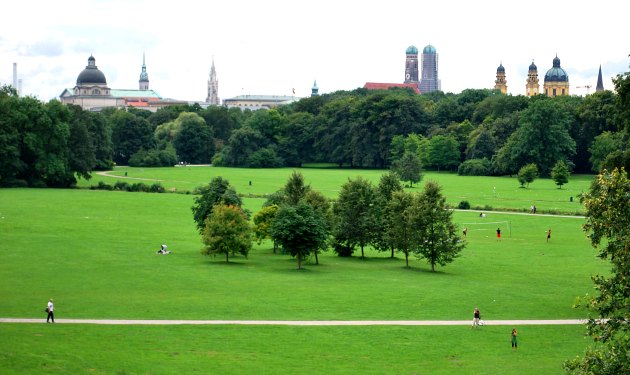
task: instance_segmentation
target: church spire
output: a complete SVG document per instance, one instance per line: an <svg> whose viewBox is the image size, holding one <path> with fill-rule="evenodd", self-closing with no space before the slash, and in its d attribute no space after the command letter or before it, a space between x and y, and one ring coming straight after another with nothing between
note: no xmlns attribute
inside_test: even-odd
<svg viewBox="0 0 630 375"><path fill-rule="evenodd" d="M143 59L142 70L140 75L139 84L139 89L142 90L148 90L149 88L149 83L148 74L146 70L145 58L145 54L143 52Z"/></svg>
<svg viewBox="0 0 630 375"><path fill-rule="evenodd" d="M604 91L603 81L602 76L601 63L599 69L597 84L596 87L596 92Z"/></svg>
<svg viewBox="0 0 630 375"><path fill-rule="evenodd" d="M211 69L208 82L208 95L205 102L211 105L220 105L220 101L218 95L218 81L216 75L216 71L214 62L214 58L213 56L212 61Z"/></svg>

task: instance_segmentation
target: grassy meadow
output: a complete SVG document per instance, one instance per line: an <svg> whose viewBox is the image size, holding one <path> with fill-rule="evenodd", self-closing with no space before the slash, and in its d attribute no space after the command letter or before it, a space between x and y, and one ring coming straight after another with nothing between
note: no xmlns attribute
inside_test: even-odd
<svg viewBox="0 0 630 375"><path fill-rule="evenodd" d="M320 266L308 261L304 271L297 271L296 261L287 255L273 254L271 243L257 244L248 259L234 257L228 265L222 257L205 257L200 254L201 242L191 216L191 194L159 194L116 192L93 190L3 189L0 198L0 317L43 318L46 299L55 298L57 318L131 319L403 320L470 320L474 306L480 307L483 320L586 318L585 310L571 308L576 296L593 293L590 275L607 272L609 265L597 259L580 228L584 219L489 212L481 219L476 211L454 213L456 223L468 227L467 248L455 262L432 273L429 264L413 259L408 270L402 257L368 250L367 259L335 257L332 253L320 254ZM509 347L509 326L487 326L475 331L465 327L297 327L253 326L110 326L23 324L0 324L0 373L17 374L43 373L63 374L297 373L372 374L560 374L562 361L580 354L588 343L582 326L520 326L520 350L513 353ZM527 189L519 189L515 178L466 178L436 173L424 177L440 181L450 202L463 200L448 194L465 194L464 185L481 187L470 192L470 197L483 197L483 188L497 189L497 198L467 198L472 205L502 202L516 210L534 204L521 194L536 194L538 201L564 207L563 196L588 189L589 179L579 176L560 191L550 181L537 180ZM112 173L158 180L166 187L185 191L207 183L214 174L228 178L240 194L264 195L281 188L292 169L259 170L190 167L163 169L118 169ZM332 197L348 176L360 175L377 182L382 171L302 169L308 184ZM245 206L256 213L264 199L245 198ZM165 257L154 253L165 242L174 253ZM497 242L495 228L501 227L504 238ZM552 243L546 243L546 229L552 228ZM111 184L117 179L95 176Z"/></svg>
<svg viewBox="0 0 630 375"><path fill-rule="evenodd" d="M103 176L95 174L89 181L81 180L79 186L86 187L97 184L101 181L112 184L118 181L153 183L160 182L166 189L178 191L191 191L198 187L205 185L214 177L221 176L229 180L240 195L263 196L274 192L283 187L293 170L298 170L304 175L306 183L330 198L337 197L341 187L348 179L360 176L377 184L384 170L313 168L288 168L266 169L229 168L202 166L190 166L173 168L143 168L119 167ZM449 203L455 207L461 201L466 200L474 207L490 206L494 209L529 210L530 205L536 205L540 213L551 212L561 212L571 214L583 214L583 208L578 202L578 196L589 188L593 175L575 175L570 177L570 182L559 189L550 178L538 178L526 188L521 188L516 177L489 177L461 176L448 172L428 172L424 173L423 182L413 186L412 191L421 191L424 181L431 180L436 181L441 185Z"/></svg>

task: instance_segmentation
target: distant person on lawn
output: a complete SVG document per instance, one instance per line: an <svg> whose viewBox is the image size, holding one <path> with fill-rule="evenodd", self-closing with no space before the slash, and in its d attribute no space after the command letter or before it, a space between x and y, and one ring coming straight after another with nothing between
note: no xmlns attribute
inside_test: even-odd
<svg viewBox="0 0 630 375"><path fill-rule="evenodd" d="M54 309L53 298L49 299L47 306L47 323L50 323L52 320L52 323L55 323L54 318Z"/></svg>

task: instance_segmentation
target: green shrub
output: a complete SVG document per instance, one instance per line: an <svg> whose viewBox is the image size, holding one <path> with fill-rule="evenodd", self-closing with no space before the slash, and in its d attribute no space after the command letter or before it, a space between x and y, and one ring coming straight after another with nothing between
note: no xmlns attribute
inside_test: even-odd
<svg viewBox="0 0 630 375"><path fill-rule="evenodd" d="M458 209L463 209L467 210L471 207L469 202L465 200L461 201L460 201L458 205Z"/></svg>
<svg viewBox="0 0 630 375"><path fill-rule="evenodd" d="M158 182L151 184L148 190L149 192L158 193L164 193L165 191L164 187Z"/></svg>
<svg viewBox="0 0 630 375"><path fill-rule="evenodd" d="M121 181L117 181L114 185L114 189L117 190L124 191L128 191L129 189L129 185L127 182Z"/></svg>
<svg viewBox="0 0 630 375"><path fill-rule="evenodd" d="M469 176L487 176L491 174L492 168L491 162L486 158L481 159L470 159L465 161L459 165L458 170L458 175Z"/></svg>
<svg viewBox="0 0 630 375"><path fill-rule="evenodd" d="M113 186L102 181L99 181L98 185L97 185L96 189L101 190L114 190L114 188Z"/></svg>

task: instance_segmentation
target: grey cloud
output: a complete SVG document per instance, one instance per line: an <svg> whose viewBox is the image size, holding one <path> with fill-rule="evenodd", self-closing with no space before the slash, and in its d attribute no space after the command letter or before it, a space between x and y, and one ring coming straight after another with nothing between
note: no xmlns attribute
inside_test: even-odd
<svg viewBox="0 0 630 375"><path fill-rule="evenodd" d="M23 56L34 57L52 57L61 56L64 52L63 44L59 41L51 40L47 40L32 44L27 46L19 47L18 50L19 55Z"/></svg>

